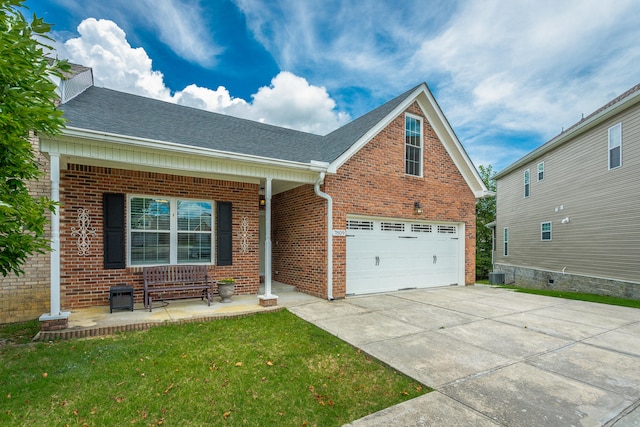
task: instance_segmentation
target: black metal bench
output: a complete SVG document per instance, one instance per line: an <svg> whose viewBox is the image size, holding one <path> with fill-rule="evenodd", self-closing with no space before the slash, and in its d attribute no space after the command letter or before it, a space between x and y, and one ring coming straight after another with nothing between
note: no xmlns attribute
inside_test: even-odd
<svg viewBox="0 0 640 427"><path fill-rule="evenodd" d="M206 265L162 265L164 266L143 267L143 273L144 293L143 295L145 308L152 312L153 294L159 294L159 299L164 300L175 299L196 298L207 299L208 306L210 306L212 297L213 286L213 282L210 277Z"/></svg>

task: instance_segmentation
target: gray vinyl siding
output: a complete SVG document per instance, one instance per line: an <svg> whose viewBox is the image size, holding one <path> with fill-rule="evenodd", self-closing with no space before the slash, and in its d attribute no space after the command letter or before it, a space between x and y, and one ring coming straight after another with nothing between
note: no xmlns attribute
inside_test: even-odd
<svg viewBox="0 0 640 427"><path fill-rule="evenodd" d="M558 272L564 269L566 273L635 282L640 282L640 105L636 105L583 134L564 143L497 180L497 201L496 248L503 248L503 228L509 227L509 255L504 257L502 249L495 252L495 263ZM622 167L608 171L608 128L622 122ZM536 172L536 178L530 180L530 197L524 198L523 175L525 168ZM540 223L552 222L552 241L541 241ZM537 181L537 164L544 160L544 181ZM566 224L560 223L566 216L571 221Z"/></svg>

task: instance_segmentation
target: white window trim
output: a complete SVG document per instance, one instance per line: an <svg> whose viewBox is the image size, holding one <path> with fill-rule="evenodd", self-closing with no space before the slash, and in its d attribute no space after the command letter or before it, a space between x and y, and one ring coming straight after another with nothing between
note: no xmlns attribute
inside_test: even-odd
<svg viewBox="0 0 640 427"><path fill-rule="evenodd" d="M423 178L424 158L424 132L423 121L422 117L409 113L405 113L405 119L404 123L405 125L403 130L404 134L404 141L403 148L404 146L403 164L403 168L406 176ZM406 132L406 118L408 117L413 118L419 122L420 134L420 158L419 173L418 175L408 174L406 170Z"/></svg>
<svg viewBox="0 0 640 427"><path fill-rule="evenodd" d="M552 222L550 221L540 222L540 235L541 241L552 241ZM545 224L549 224L549 230L544 232L543 227ZM549 234L549 239L544 239L543 236L545 232L548 232Z"/></svg>
<svg viewBox="0 0 640 427"><path fill-rule="evenodd" d="M526 169L523 174L523 194L524 198L529 198L531 194L531 184L530 173L530 169ZM527 181L527 175L528 177L528 184ZM528 193L527 191L528 188Z"/></svg>
<svg viewBox="0 0 640 427"><path fill-rule="evenodd" d="M545 170L544 165L544 161L540 162L539 161L537 168L537 181L539 182L544 180ZM540 178L540 172L542 172L542 178ZM542 171L540 170L540 166L542 166Z"/></svg>
<svg viewBox="0 0 640 427"><path fill-rule="evenodd" d="M216 220L215 215L216 210L215 205L215 201L211 200L189 198L177 197L167 197L158 195L138 194L127 194L126 214L126 262L128 267L141 267L163 265L161 264L138 264L132 265L131 258L131 245L132 239L131 235L132 231L131 222L131 199L136 198L146 198L161 199L169 201L170 205L170 225L169 229L170 237L170 246L169 265L190 264L188 263L178 263L177 246L178 236L177 205L178 200L190 202L202 202L211 203L212 210L211 239L211 262L189 262L194 264L211 265L215 265L215 252L214 254L216 232L215 229Z"/></svg>
<svg viewBox="0 0 640 427"><path fill-rule="evenodd" d="M618 169L622 167L622 152L623 148L622 139L622 123L620 122L615 125L610 127L608 130L608 143L607 158L608 170L614 170ZM611 168L611 154L612 148L615 148L619 146L620 150L619 157L619 165L615 167ZM612 147L611 144L611 138L612 132L617 132L619 137L619 145Z"/></svg>

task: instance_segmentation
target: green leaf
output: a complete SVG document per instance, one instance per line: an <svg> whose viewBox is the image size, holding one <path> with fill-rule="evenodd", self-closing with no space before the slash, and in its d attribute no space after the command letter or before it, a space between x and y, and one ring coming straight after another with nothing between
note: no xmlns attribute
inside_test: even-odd
<svg viewBox="0 0 640 427"><path fill-rule="evenodd" d="M24 0L0 0L0 153L0 253L0 272L4 277L13 272L17 275L24 274L23 266L31 255L50 250L49 241L44 234L49 214L55 209L55 204L46 197L37 197L29 193L30 183L43 177L44 173L36 160L29 137L33 133L41 135L53 135L59 133L64 124L62 113L55 108L56 86L50 79L51 75L60 76L71 68L65 61L52 61L43 54L51 49L43 42L51 39L47 34L52 26L34 15L30 25L20 11L24 7ZM32 37L36 33L38 38Z"/></svg>

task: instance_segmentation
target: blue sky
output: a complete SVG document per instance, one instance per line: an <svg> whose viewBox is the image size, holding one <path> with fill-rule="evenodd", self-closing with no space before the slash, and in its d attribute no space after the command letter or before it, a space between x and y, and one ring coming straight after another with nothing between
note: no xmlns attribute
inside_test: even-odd
<svg viewBox="0 0 640 427"><path fill-rule="evenodd" d="M421 82L426 82L475 165L491 165L499 171L640 81L640 6L637 0L468 0L291 0L271 1L249 0L26 0L27 16L34 13L53 25L54 47L58 56L93 68L96 85L315 133L324 134L369 111Z"/></svg>

